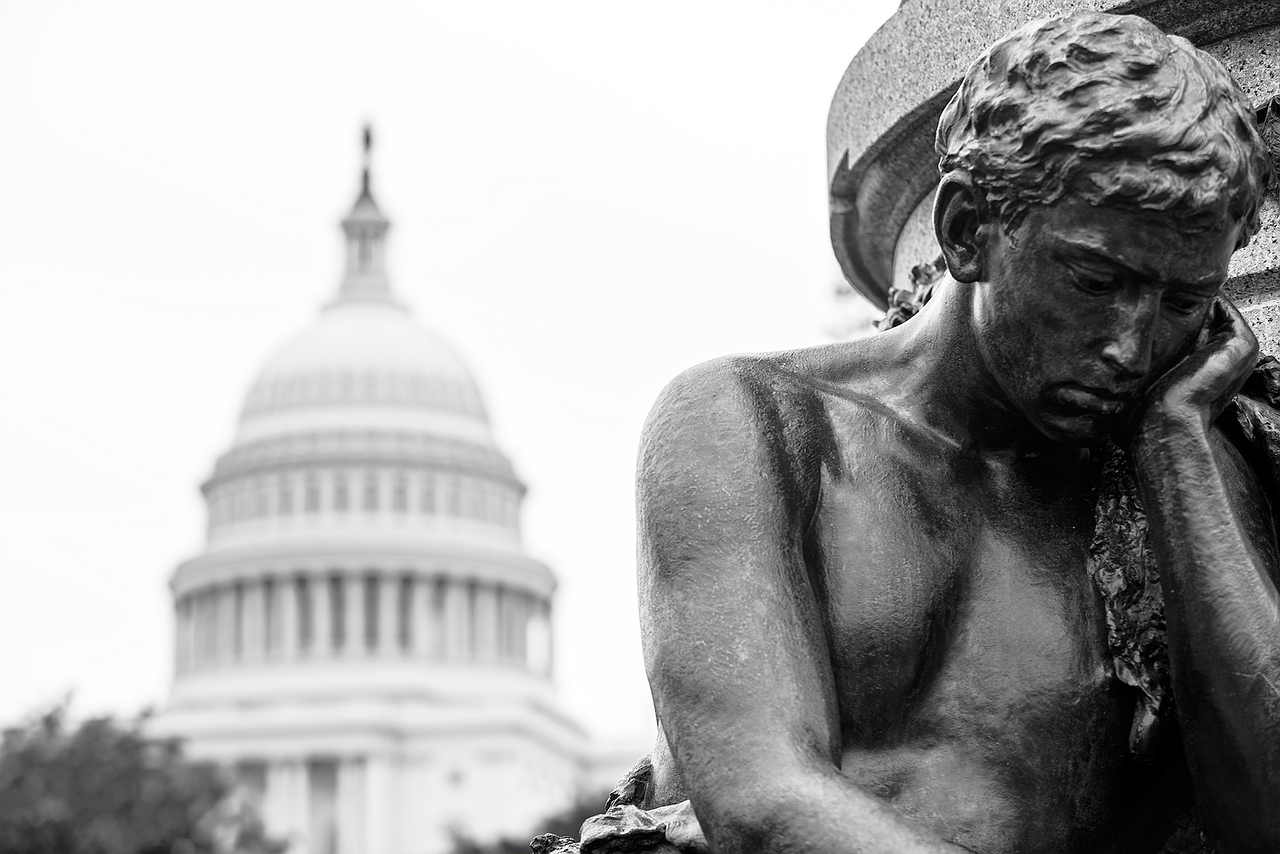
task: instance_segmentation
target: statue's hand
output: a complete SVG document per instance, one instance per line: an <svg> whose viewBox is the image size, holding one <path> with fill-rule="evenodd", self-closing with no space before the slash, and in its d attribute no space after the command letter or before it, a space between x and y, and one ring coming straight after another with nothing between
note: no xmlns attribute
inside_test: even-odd
<svg viewBox="0 0 1280 854"><path fill-rule="evenodd" d="M1133 423L1139 436L1171 420L1200 420L1206 428L1220 415L1247 379L1257 362L1259 350L1258 342L1237 308L1225 296L1215 298L1194 349L1160 378L1148 391L1135 410Z"/></svg>

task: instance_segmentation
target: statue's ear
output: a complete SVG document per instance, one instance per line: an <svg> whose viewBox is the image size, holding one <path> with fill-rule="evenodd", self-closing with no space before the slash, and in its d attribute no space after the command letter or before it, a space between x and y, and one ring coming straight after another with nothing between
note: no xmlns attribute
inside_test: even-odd
<svg viewBox="0 0 1280 854"><path fill-rule="evenodd" d="M966 172L956 171L944 176L936 192L933 214L936 236L951 275L956 281L970 283L981 280L985 271L985 228L988 218L984 199Z"/></svg>

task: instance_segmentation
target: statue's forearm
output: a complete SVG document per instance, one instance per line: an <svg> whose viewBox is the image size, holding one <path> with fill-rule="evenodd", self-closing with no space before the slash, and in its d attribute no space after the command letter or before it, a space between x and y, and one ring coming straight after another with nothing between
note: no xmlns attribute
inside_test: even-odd
<svg viewBox="0 0 1280 854"><path fill-rule="evenodd" d="M1211 445L1208 427L1197 414L1163 414L1149 419L1134 445L1137 475L1150 527L1150 536L1162 577L1173 686L1187 757L1210 822L1230 850L1280 850L1280 741L1280 596L1257 550L1253 547Z"/></svg>
<svg viewBox="0 0 1280 854"><path fill-rule="evenodd" d="M737 800L736 805L712 819L711 835L714 853L755 851L772 854L800 851L816 854L961 854L967 850L918 829L874 795L866 793L835 772L820 773L811 768L795 769L791 774L774 768L770 776L775 778L772 785L758 790L754 798Z"/></svg>

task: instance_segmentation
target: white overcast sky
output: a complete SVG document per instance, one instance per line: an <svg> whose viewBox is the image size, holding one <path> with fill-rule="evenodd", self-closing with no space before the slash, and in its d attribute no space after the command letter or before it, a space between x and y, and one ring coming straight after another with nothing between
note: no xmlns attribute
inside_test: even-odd
<svg viewBox="0 0 1280 854"><path fill-rule="evenodd" d="M505 2L23 3L0 1L0 724L74 691L76 712L130 714L166 698L171 664L170 572L202 547L205 510L197 489L231 439L244 392L273 350L310 323L338 285L342 249L338 224L358 190L360 126L374 123L374 194L393 223L388 254L392 281L420 323L449 340L474 370L500 441L530 489L523 516L526 547L558 572L557 677L565 707L601 737L627 740L652 732L634 599L633 464L641 423L661 387L679 370L719 354L822 344L846 312L832 295L839 273L827 238L824 131L829 101L848 62L897 2Z"/></svg>

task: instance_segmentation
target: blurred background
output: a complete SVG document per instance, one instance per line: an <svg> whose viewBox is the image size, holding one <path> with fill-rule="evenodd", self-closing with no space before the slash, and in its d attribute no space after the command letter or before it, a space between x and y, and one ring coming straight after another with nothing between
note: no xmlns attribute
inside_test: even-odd
<svg viewBox="0 0 1280 854"><path fill-rule="evenodd" d="M268 850L423 854L497 850L542 829L573 828L653 741L653 715L641 657L634 582L633 463L644 415L666 382L682 369L724 353L802 347L866 331L874 310L842 289L828 237L824 138L827 107L845 66L897 2L726 3L4 2L0 2L0 721L8 730L0 772L0 848L12 854L40 833L70 851L65 826L98 809L116 815L100 850ZM153 836L124 836L130 814Z"/></svg>

